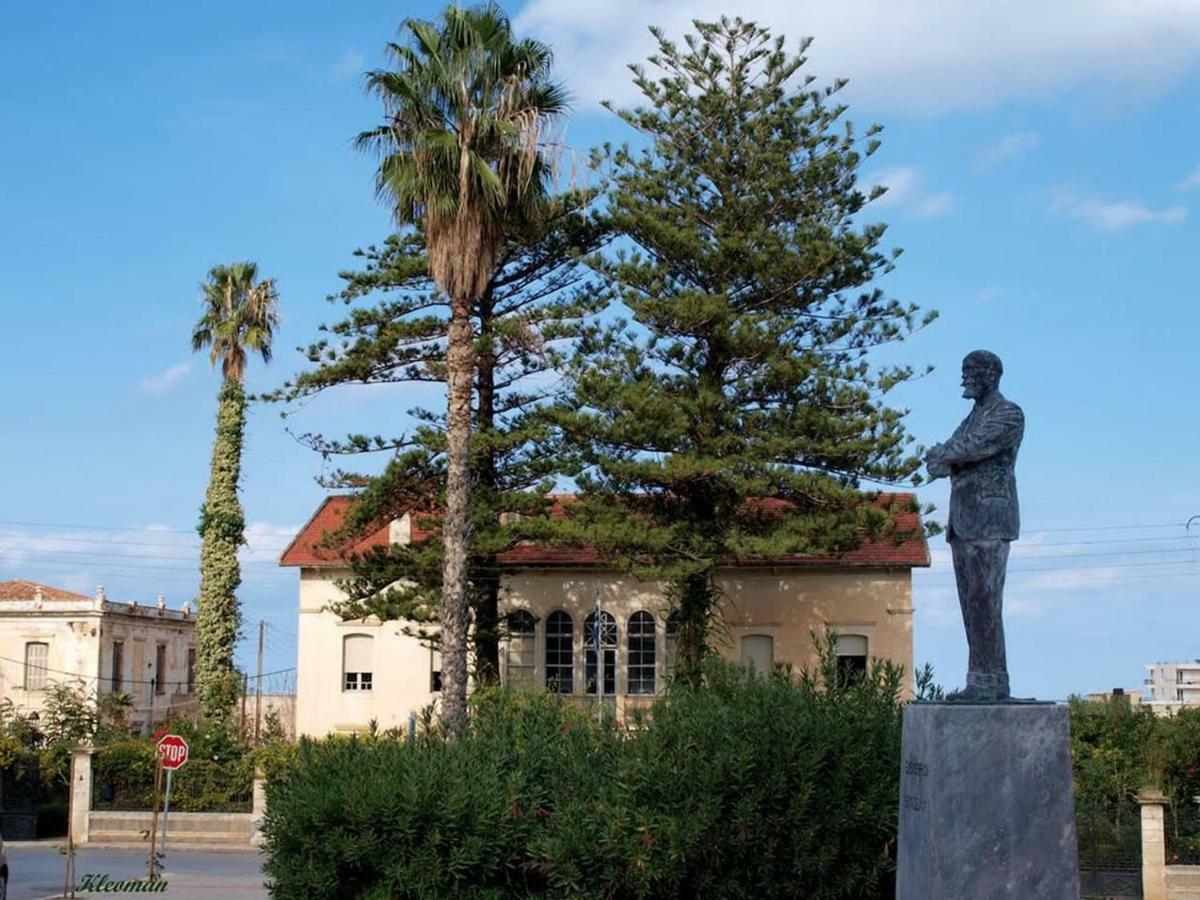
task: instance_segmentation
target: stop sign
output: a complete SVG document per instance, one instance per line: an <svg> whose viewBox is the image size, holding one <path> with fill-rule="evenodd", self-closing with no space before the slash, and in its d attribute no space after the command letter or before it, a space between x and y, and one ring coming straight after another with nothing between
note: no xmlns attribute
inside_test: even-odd
<svg viewBox="0 0 1200 900"><path fill-rule="evenodd" d="M172 734L167 734L160 739L156 746L156 756L164 769L171 770L179 769L187 762L189 750L186 740L180 736Z"/></svg>

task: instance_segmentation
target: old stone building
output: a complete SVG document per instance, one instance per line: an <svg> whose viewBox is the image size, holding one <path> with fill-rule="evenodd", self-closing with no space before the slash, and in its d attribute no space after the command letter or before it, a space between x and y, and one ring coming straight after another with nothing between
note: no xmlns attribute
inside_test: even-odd
<svg viewBox="0 0 1200 900"><path fill-rule="evenodd" d="M501 647L502 678L507 682L543 685L582 700L607 696L621 714L648 704L661 692L672 670L674 649L673 625L661 584L637 581L606 567L593 551L522 546L503 556L506 567L517 570L502 584L501 615L508 615L512 633ZM729 565L718 575L727 599L719 651L726 657L765 668L784 662L799 667L815 662L812 634L836 631L842 665L861 669L871 656L902 664L911 688L912 658L912 569L930 564L917 512L902 512L898 528L910 536L903 540L869 541L837 558L792 557ZM373 620L344 621L326 607L344 597L336 582L350 574L345 560L322 543L326 534L340 527L351 497L328 497L281 557L281 565L299 568L299 607L296 727L299 734L315 735L362 730L373 720L382 728L403 727L410 715L437 700L440 675L439 654L404 632L403 623ZM426 538L406 515L349 546L347 553ZM598 608L602 624L599 654L590 637Z"/></svg>
<svg viewBox="0 0 1200 900"><path fill-rule="evenodd" d="M139 727L165 720L170 713L191 711L194 707L195 624L186 603L180 610L168 609L161 597L152 605L108 601L101 587L93 597L27 581L0 581L0 697L10 699L19 712L42 714L48 686L55 682L66 682L100 694L114 692L128 693L133 699L132 722Z"/></svg>

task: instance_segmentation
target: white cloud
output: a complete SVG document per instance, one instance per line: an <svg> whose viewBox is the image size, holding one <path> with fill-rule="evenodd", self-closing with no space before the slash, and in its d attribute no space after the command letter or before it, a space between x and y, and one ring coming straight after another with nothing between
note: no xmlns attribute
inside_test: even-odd
<svg viewBox="0 0 1200 900"><path fill-rule="evenodd" d="M915 203L912 210L914 215L920 218L933 218L945 215L952 211L957 204L956 198L948 192L942 191L925 196Z"/></svg>
<svg viewBox="0 0 1200 900"><path fill-rule="evenodd" d="M993 144L983 149L976 158L976 167L981 170L986 170L1024 154L1036 147L1038 143L1038 136L1033 132L1026 131L1006 135Z"/></svg>
<svg viewBox="0 0 1200 900"><path fill-rule="evenodd" d="M332 74L335 80L342 81L354 79L362 75L366 68L366 58L362 52L354 48L345 52L332 69Z"/></svg>
<svg viewBox="0 0 1200 900"><path fill-rule="evenodd" d="M143 393L159 396L167 393L192 370L192 361L186 361L170 367L160 373L144 378L139 384L139 390Z"/></svg>
<svg viewBox="0 0 1200 900"><path fill-rule="evenodd" d="M915 167L901 166L877 171L867 176L864 183L868 189L878 185L886 186L887 191L874 202L881 207L892 207L904 209L917 218L933 218L945 215L952 211L957 204L956 198L947 191L926 192L921 173Z"/></svg>
<svg viewBox="0 0 1200 900"><path fill-rule="evenodd" d="M1051 212L1081 221L1100 231L1118 231L1142 224L1181 224L1187 217L1187 208L1179 205L1158 209L1152 209L1141 202L1132 200L1110 201L1080 197L1064 189L1053 192L1050 205Z"/></svg>
<svg viewBox="0 0 1200 900"><path fill-rule="evenodd" d="M640 99L624 66L643 61L655 45L645 28L657 23L671 38L680 39L695 18L713 20L731 12L771 27L794 42L806 35L814 36L811 70L826 82L838 77L850 77L854 101L892 110L929 113L992 106L1016 98L1039 98L1095 84L1118 93L1136 94L1158 90L1180 78L1200 61L1200 4L1192 0L1055 0L993 0L987 3L966 3L961 0L923 0L917 3L888 0L747 0L733 5L724 0L609 0L605 3L567 3L560 0L530 0L516 19L517 30L547 40L555 50L559 70L584 106L606 97L622 105Z"/></svg>
<svg viewBox="0 0 1200 900"><path fill-rule="evenodd" d="M1182 181L1179 186L1182 188L1196 188L1200 187L1200 165L1198 165L1189 176Z"/></svg>

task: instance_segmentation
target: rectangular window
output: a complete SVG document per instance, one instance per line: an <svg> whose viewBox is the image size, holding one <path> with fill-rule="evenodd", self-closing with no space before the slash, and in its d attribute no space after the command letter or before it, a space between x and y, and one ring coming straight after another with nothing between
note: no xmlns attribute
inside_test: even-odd
<svg viewBox="0 0 1200 900"><path fill-rule="evenodd" d="M766 635L745 635L741 641L741 662L764 674L772 673L774 667L773 650L773 637Z"/></svg>
<svg viewBox="0 0 1200 900"><path fill-rule="evenodd" d="M48 644L43 642L32 642L25 645L24 688L30 691L44 690L46 686L47 674Z"/></svg>
<svg viewBox="0 0 1200 900"><path fill-rule="evenodd" d="M866 637L861 635L837 635L836 650L837 671L839 683L843 685L848 685L865 677L868 666L868 642Z"/></svg>
<svg viewBox="0 0 1200 900"><path fill-rule="evenodd" d="M196 652L195 648L189 648L187 653L186 689L188 694L194 693L195 681L195 674Z"/></svg>
<svg viewBox="0 0 1200 900"><path fill-rule="evenodd" d="M155 683L155 693L159 695L163 694L165 690L165 679L167 674L166 659L166 645L163 643L158 643L156 648L155 667L155 673L154 677Z"/></svg>
<svg viewBox="0 0 1200 900"><path fill-rule="evenodd" d="M112 645L112 651L110 677L110 690L114 693L120 693L123 689L123 651L124 647L123 642L118 641L114 641Z"/></svg>
<svg viewBox="0 0 1200 900"><path fill-rule="evenodd" d="M373 665L372 661L373 647L373 638L369 635L348 635L343 638L343 691L371 691L373 684Z"/></svg>

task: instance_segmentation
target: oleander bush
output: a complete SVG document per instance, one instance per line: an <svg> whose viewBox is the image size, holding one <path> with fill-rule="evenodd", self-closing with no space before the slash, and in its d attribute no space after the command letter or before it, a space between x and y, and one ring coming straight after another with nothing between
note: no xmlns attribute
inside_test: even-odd
<svg viewBox="0 0 1200 900"><path fill-rule="evenodd" d="M276 769L268 780L267 869L276 898L495 897L759 897L856 898L889 896L896 825L900 731L899 669L882 663L851 684L838 684L832 656L814 673L761 675L714 659L707 664L701 687L674 686L645 722L627 730L588 715L562 698L540 692L494 689L475 696L469 729L456 740L430 728L408 741L395 734L301 742L291 763Z"/></svg>
<svg viewBox="0 0 1200 900"><path fill-rule="evenodd" d="M252 804L252 787L256 762L255 755L232 745L222 753L214 753L202 743L195 747L189 738L189 762L173 776L171 809L184 812L249 812ZM112 741L98 749L93 757L94 809L147 810L154 808L154 743L147 738Z"/></svg>

